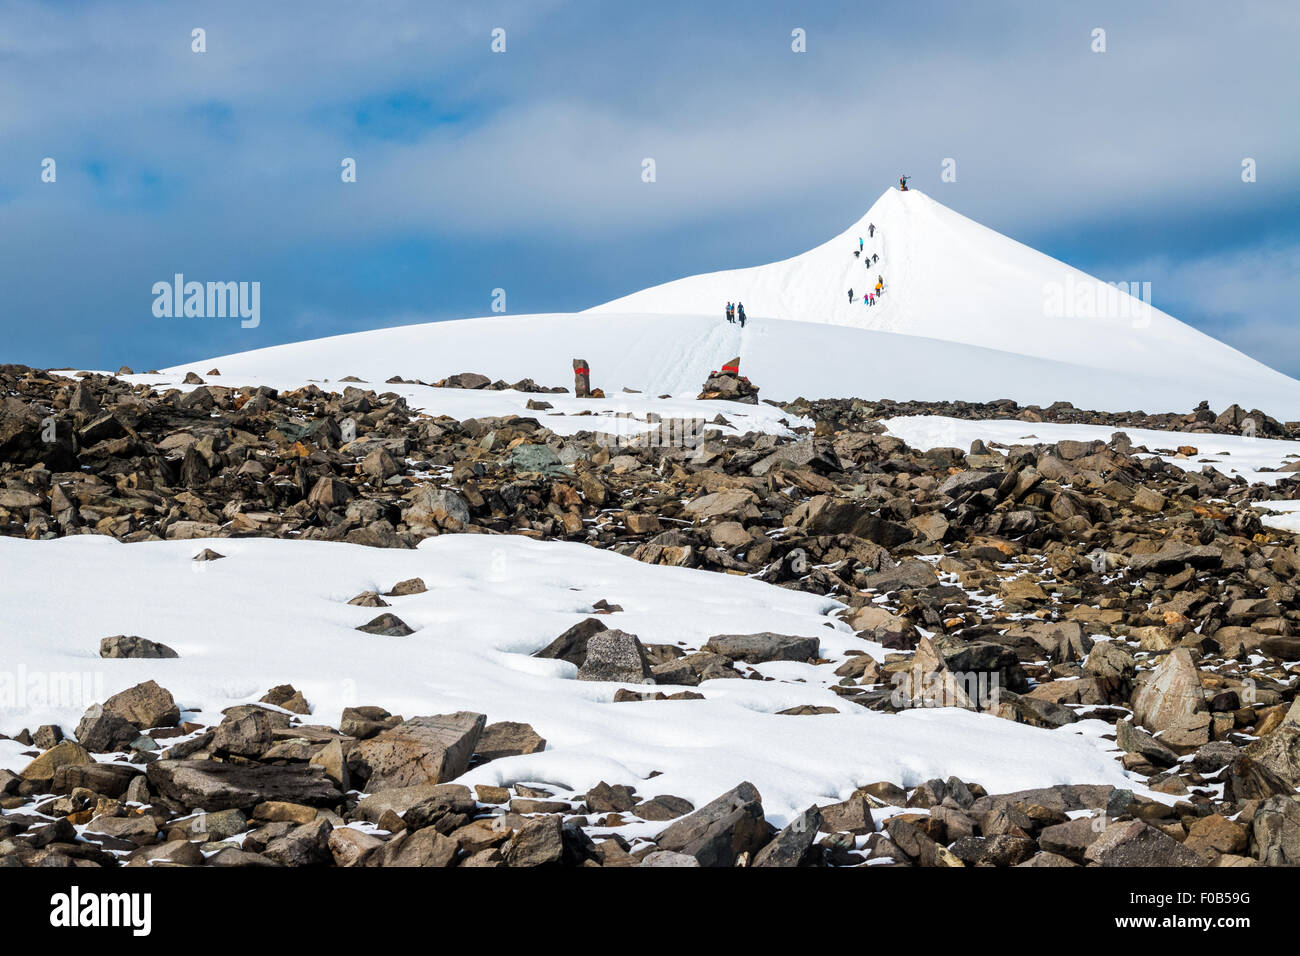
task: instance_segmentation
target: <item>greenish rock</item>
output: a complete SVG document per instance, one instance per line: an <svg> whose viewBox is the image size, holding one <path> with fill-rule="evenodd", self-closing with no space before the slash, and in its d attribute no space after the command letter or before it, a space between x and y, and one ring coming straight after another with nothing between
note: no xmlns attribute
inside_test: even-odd
<svg viewBox="0 0 1300 956"><path fill-rule="evenodd" d="M511 450L508 461L509 466L516 471L529 473L554 474L565 474L569 471L562 463L556 452L547 445L535 444L520 444Z"/></svg>

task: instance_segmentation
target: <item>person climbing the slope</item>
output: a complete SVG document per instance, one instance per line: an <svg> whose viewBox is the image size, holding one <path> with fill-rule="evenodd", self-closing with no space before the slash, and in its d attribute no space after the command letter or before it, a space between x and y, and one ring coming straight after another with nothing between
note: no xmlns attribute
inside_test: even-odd
<svg viewBox="0 0 1300 956"><path fill-rule="evenodd" d="M863 251L864 243L862 237L859 237L859 252Z"/></svg>
<svg viewBox="0 0 1300 956"><path fill-rule="evenodd" d="M878 281L875 287L875 293L876 297L880 297L883 293L883 282L879 280Z"/></svg>
<svg viewBox="0 0 1300 956"><path fill-rule="evenodd" d="M854 301L854 293L852 288L850 288L847 293L848 297L848 300L850 304Z"/></svg>
<svg viewBox="0 0 1300 956"><path fill-rule="evenodd" d="M870 306L874 306L875 302L875 293L869 292L866 298L867 304Z"/></svg>
<svg viewBox="0 0 1300 956"><path fill-rule="evenodd" d="M737 303L737 314L739 323L741 328L744 329L746 318L743 303Z"/></svg>
<svg viewBox="0 0 1300 956"><path fill-rule="evenodd" d="M875 228L874 223L870 223L868 229L869 237L874 238L874 230ZM861 238L860 241L861 244Z"/></svg>
<svg viewBox="0 0 1300 956"><path fill-rule="evenodd" d="M873 255L871 258L871 262L873 263L877 262L879 258L878 253L873 253Z"/></svg>

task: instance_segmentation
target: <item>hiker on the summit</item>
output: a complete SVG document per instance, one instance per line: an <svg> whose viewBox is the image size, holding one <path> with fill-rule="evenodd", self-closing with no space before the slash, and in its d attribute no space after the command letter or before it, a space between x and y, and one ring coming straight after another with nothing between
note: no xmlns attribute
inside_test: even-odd
<svg viewBox="0 0 1300 956"><path fill-rule="evenodd" d="M739 323L742 329L744 328L746 319L743 303L738 303L737 308L737 314Z"/></svg>
<svg viewBox="0 0 1300 956"><path fill-rule="evenodd" d="M900 187L901 191L908 191L907 180L912 177L904 175L900 177Z"/></svg>
<svg viewBox="0 0 1300 956"><path fill-rule="evenodd" d="M726 306L726 318L729 323L734 323L734 303L728 302Z"/></svg>

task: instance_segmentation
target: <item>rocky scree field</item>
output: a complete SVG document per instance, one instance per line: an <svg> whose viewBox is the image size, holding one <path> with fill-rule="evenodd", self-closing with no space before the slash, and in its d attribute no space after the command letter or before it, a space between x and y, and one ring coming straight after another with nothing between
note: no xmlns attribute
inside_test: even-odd
<svg viewBox="0 0 1300 956"><path fill-rule="evenodd" d="M0 366L0 532L36 549L75 535L103 535L129 546L190 540L194 565L223 561L233 538L280 538L408 551L428 538L513 536L586 545L649 565L734 576L828 601L827 638L760 630L653 640L621 627L618 596L598 602L525 656L536 667L559 667L615 708L682 708L751 682L829 695L778 713L803 728L854 713L903 724L918 710L968 711L988 727L1019 725L1046 751L1086 737L1109 759L1108 778L999 792L976 773L862 781L832 800L774 811L746 774L706 795L662 792L653 766L634 778L595 780L580 788L507 771L486 783L492 764L543 756L555 731L465 705L437 713L393 714L374 702L325 707L285 680L215 714L176 698L166 685L169 662L185 662L170 633L102 634L83 654L157 670L156 675L92 703L76 721L0 726L7 770L0 770L0 865L693 866L1250 866L1300 863L1300 648L1296 537L1268 523L1266 505L1294 501L1296 467L1279 454L1275 472L1254 483L1197 458L1249 420L1259 442L1297 438L1296 428L1253 409L1121 416L1058 406L800 400L781 406L789 434L725 433L726 419L703 423L690 447L655 440L676 423L647 421L643 438L550 430L540 386L533 416L454 420L411 409L403 398L360 381L335 392L314 384L291 391L218 385L219 373L163 392L114 376ZM1105 440L912 448L887 430L890 417L920 414L1107 426ZM375 611L356 631L380 641L416 638L399 600L431 589L413 577L357 593L346 603ZM1168 448L1134 446L1124 426L1168 430ZM11 634L7 657L45 638L39 631ZM4 552L16 578L22 552Z"/></svg>

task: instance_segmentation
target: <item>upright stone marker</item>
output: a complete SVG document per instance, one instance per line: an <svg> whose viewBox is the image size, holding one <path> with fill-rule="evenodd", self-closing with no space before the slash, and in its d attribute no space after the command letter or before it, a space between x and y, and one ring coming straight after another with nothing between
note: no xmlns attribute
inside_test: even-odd
<svg viewBox="0 0 1300 956"><path fill-rule="evenodd" d="M574 358L573 365L575 380L575 397L584 398L590 397L590 371L586 360Z"/></svg>

